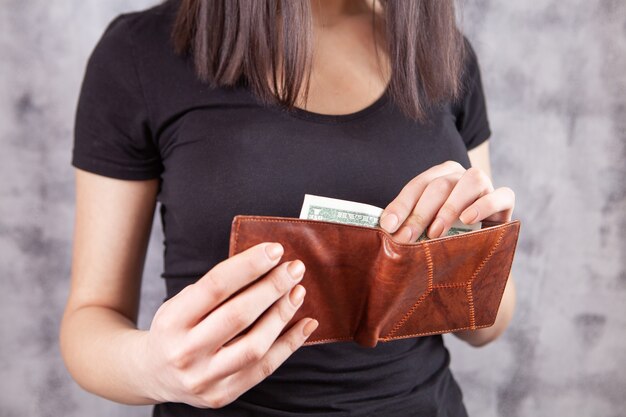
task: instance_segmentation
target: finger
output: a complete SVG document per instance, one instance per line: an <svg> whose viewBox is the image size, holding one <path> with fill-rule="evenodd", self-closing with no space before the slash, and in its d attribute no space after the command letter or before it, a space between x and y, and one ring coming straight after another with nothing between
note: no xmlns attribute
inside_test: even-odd
<svg viewBox="0 0 626 417"><path fill-rule="evenodd" d="M286 293L302 279L305 267L302 261L295 260L290 262L286 262L276 267L264 278L236 296L224 303L190 330L189 335L192 345L201 348L215 351L250 325L279 298Z"/></svg>
<svg viewBox="0 0 626 417"><path fill-rule="evenodd" d="M286 325L292 318L297 310L302 304L306 292L303 286L297 284L290 292L286 294L269 309L263 315L254 325L252 329L242 337L238 337L236 342L227 344L215 354L215 366L214 370L216 378L222 378L238 371L258 361L263 358Z"/></svg>
<svg viewBox="0 0 626 417"><path fill-rule="evenodd" d="M452 190L463 174L459 172L441 176L434 179L427 185L422 195L418 201L412 212L408 217L399 231L397 237L394 235L397 240L404 243L415 242L430 223L431 223L437 212L448 197ZM403 232L406 227L410 232Z"/></svg>
<svg viewBox="0 0 626 417"><path fill-rule="evenodd" d="M433 179L443 175L464 171L462 165L454 161L447 161L443 163L432 167L415 177L405 185L398 195L381 213L380 222L381 227L390 233L394 233L402 225L417 203L426 187Z"/></svg>
<svg viewBox="0 0 626 417"><path fill-rule="evenodd" d="M429 238L434 238L439 237L445 234L459 217L462 211L470 205L480 197L493 191L493 186L489 178L484 171L475 167L470 167L462 176L459 180L447 199L438 211L433 222L430 226L427 233Z"/></svg>
<svg viewBox="0 0 626 417"><path fill-rule="evenodd" d="M293 353L302 346L305 341L318 326L317 320L305 318L296 323L286 333L279 337L261 360L237 373L230 379L232 392L245 392L269 376Z"/></svg>
<svg viewBox="0 0 626 417"><path fill-rule="evenodd" d="M211 311L238 290L248 284L256 280L278 264L284 250L280 243L263 242L245 250L217 264L195 283L190 285L183 291L170 300L173 304L168 307L180 325L190 328L196 324Z"/></svg>
<svg viewBox="0 0 626 417"><path fill-rule="evenodd" d="M473 224L483 220L496 221L510 221L515 204L515 194L509 187L499 187L492 192L481 197L463 211L461 215L461 220L466 224Z"/></svg>

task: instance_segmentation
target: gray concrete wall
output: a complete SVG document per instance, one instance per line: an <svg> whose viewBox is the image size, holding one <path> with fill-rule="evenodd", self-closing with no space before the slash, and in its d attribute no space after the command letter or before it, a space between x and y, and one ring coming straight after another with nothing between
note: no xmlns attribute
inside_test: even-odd
<svg viewBox="0 0 626 417"><path fill-rule="evenodd" d="M478 350L445 336L452 355L452 367L462 387L471 416L626 416L626 181L626 3L622 0L578 0L496 1L482 0L463 4L463 26L475 46L481 62L493 133L491 141L495 186L506 185L515 190L518 199L514 216L524 222L513 271L518 290L518 307L513 324L500 340ZM57 329L68 289L73 215L73 170L69 164L74 110L87 56L108 22L118 13L150 6L153 0L95 0L48 2L40 0L3 0L0 4L0 196L0 416L148 416L150 408L121 406L84 392L68 377L59 355ZM160 278L162 232L155 221L145 274L140 325L146 329L165 292Z"/></svg>

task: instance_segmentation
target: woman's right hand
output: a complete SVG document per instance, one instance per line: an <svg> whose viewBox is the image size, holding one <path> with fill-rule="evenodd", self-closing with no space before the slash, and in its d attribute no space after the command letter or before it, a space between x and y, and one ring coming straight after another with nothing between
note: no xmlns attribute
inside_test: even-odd
<svg viewBox="0 0 626 417"><path fill-rule="evenodd" d="M149 331L142 333L139 364L145 372L147 388L155 399L161 402L180 402L202 408L220 408L230 403L271 374L296 350L300 347L318 325L316 320L304 317L278 338L280 332L293 316L302 303L305 291L301 285L296 285L302 278L305 267L299 259L277 265L284 251L279 243L263 242L220 262L195 283L188 286L175 296L165 302L156 312ZM267 275L225 302L233 294L266 273ZM250 325L250 329L244 334L236 336Z"/></svg>

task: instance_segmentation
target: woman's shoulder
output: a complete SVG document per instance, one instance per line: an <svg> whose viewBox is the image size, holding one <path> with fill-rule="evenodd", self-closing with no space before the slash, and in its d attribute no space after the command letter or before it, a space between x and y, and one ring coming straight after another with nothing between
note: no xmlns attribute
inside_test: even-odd
<svg viewBox="0 0 626 417"><path fill-rule="evenodd" d="M469 88L471 83L475 82L475 78L479 75L479 60L475 49L471 41L464 35L463 37L464 43L464 53L462 70L461 75L462 82L465 88Z"/></svg>
<svg viewBox="0 0 626 417"><path fill-rule="evenodd" d="M169 36L175 17L178 1L171 0L167 0L148 8L118 14L109 22L104 31L100 43L104 43L104 47L114 48L121 43L127 44L130 43L134 44L136 48L142 49L149 48L160 45L169 40Z"/></svg>

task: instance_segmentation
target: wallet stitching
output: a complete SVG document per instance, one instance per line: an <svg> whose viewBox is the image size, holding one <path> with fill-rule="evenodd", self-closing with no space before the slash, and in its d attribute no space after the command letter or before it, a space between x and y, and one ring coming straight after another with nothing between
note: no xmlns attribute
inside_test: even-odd
<svg viewBox="0 0 626 417"><path fill-rule="evenodd" d="M318 339L310 339L307 341L314 342L327 342L338 341L353 340L353 337L351 336L347 336L349 337L332 338Z"/></svg>
<svg viewBox="0 0 626 417"><path fill-rule="evenodd" d="M439 334L443 332L453 332L462 330L466 330L470 329L469 325L464 327L461 327L452 329L436 330L426 332L422 332L410 334L394 336L386 336L377 340L384 341L388 341L396 339L400 339L412 337L417 336L421 336ZM476 326L476 329L482 328L491 326L489 324L482 325Z"/></svg>
<svg viewBox="0 0 626 417"><path fill-rule="evenodd" d="M434 289L449 288L458 288L465 287L467 284L466 280L465 282L455 283L448 283L438 284L433 286Z"/></svg>
<svg viewBox="0 0 626 417"><path fill-rule="evenodd" d="M520 220L514 220L498 225L488 227L484 229L474 230L471 235L468 233L457 235L441 237L434 241L427 241L411 243L401 243L395 242L387 233L373 229L363 229L359 226L337 223L330 224L326 223L318 223L307 221L299 221L296 219L267 219L257 217L239 218L236 223L233 249L233 253L237 253L237 248L240 222L249 221L278 222L305 223L316 226L343 226L367 232L374 230L377 234L381 235L388 240L391 244L401 247L415 247L423 244L427 259L429 273L428 282L428 289L417 301L398 324L384 337L378 338L378 340L383 341L419 336L437 334L443 332L451 332L468 329L474 329L488 327L490 324L476 326L470 317L470 327L464 327L423 332L405 335L392 336L406 321L419 304L424 301L433 290L456 287L460 287L466 284L453 285L455 284L440 284L436 286L432 285L434 272L430 252L429 246L435 244L454 239L470 238L471 236L489 232L492 228L502 228L499 237L487 256L481 263L468 282L468 287L471 293L471 285L473 280L491 257L500 243L505 233L505 229L515 225ZM303 344L350 340L354 340L352 336L347 337L319 339L317 340L310 339ZM473 296L471 305L473 306Z"/></svg>
<svg viewBox="0 0 626 417"><path fill-rule="evenodd" d="M235 229L235 235L234 237L235 239L233 247L233 253L237 253L237 245L239 240L238 238L239 232L239 228L241 224L241 222L237 222Z"/></svg>
<svg viewBox="0 0 626 417"><path fill-rule="evenodd" d="M510 277L512 266L513 261L517 244L518 240L516 239L513 243L513 249L511 250L506 262L509 266L507 274L507 279L502 287L502 290L500 291L499 302L497 307L496 305L496 312L500 310L499 309L506 287L507 282ZM495 323L495 318L493 323L487 325L487 326L492 325Z"/></svg>
<svg viewBox="0 0 626 417"><path fill-rule="evenodd" d="M394 241L389 234L381 230L364 226L358 226L349 224L329 222L315 221L308 219L302 219L290 218L286 219L266 218L255 216L238 218L235 236L236 240L240 223L253 221L262 222L305 223L317 227L344 227L351 228L365 232L369 232L374 231L378 234L389 240L391 244L401 247L415 247L423 244L427 244L431 245L446 242L451 240L468 238L483 233L489 233L495 228L504 228L512 226L520 220L513 220L493 226L488 227L456 235L440 237L425 241L410 243L401 243Z"/></svg>
<svg viewBox="0 0 626 417"><path fill-rule="evenodd" d="M469 316L470 326L469 324L470 329L474 330L476 328L475 323L475 318L474 303L472 289L472 285L471 281L467 283L466 290L466 295L469 307Z"/></svg>
<svg viewBox="0 0 626 417"><path fill-rule="evenodd" d="M402 334L397 336L393 336L390 334L384 337L378 339L382 341L386 341L395 339L406 338L414 336L420 336L436 334L440 334L443 332L455 332L455 331L471 329L470 326L461 327L452 329L439 329L425 332L421 332L410 334ZM490 324L486 324L482 325L475 326L474 330L475 329L486 327L490 327ZM434 287L434 289L444 289L440 288Z"/></svg>
<svg viewBox="0 0 626 417"><path fill-rule="evenodd" d="M469 307L469 316L470 324L468 328L473 330L477 328L475 324L475 315L472 288L473 281L480 271L492 257L496 249L500 244L504 236L505 230L503 229L485 257L481 262L468 281L457 287L466 286L466 295ZM403 317L385 337L392 337L406 322L416 309L430 294L434 288L440 289L451 288L454 286L444 284L433 287L432 283L433 275L433 270L432 261L429 248L430 244L424 245L426 253L429 272L428 283L428 289L416 302ZM448 330L452 331L456 330Z"/></svg>
<svg viewBox="0 0 626 417"><path fill-rule="evenodd" d="M495 242L491 248L487 256L482 260L480 264L474 272L471 277L467 283L467 287L466 292L467 298L469 305L470 329L475 329L475 313L473 295L473 287L472 289L473 282L482 269L488 262L491 258L500 244L504 236L504 230L502 230L499 235Z"/></svg>
<svg viewBox="0 0 626 417"><path fill-rule="evenodd" d="M426 258L428 269L428 274L427 289L425 293L421 295L414 304L407 312L404 316L391 330L386 337L392 336L397 330L403 326L417 308L430 294L433 290L433 285L434 267L430 251L429 245L424 245L424 250Z"/></svg>

